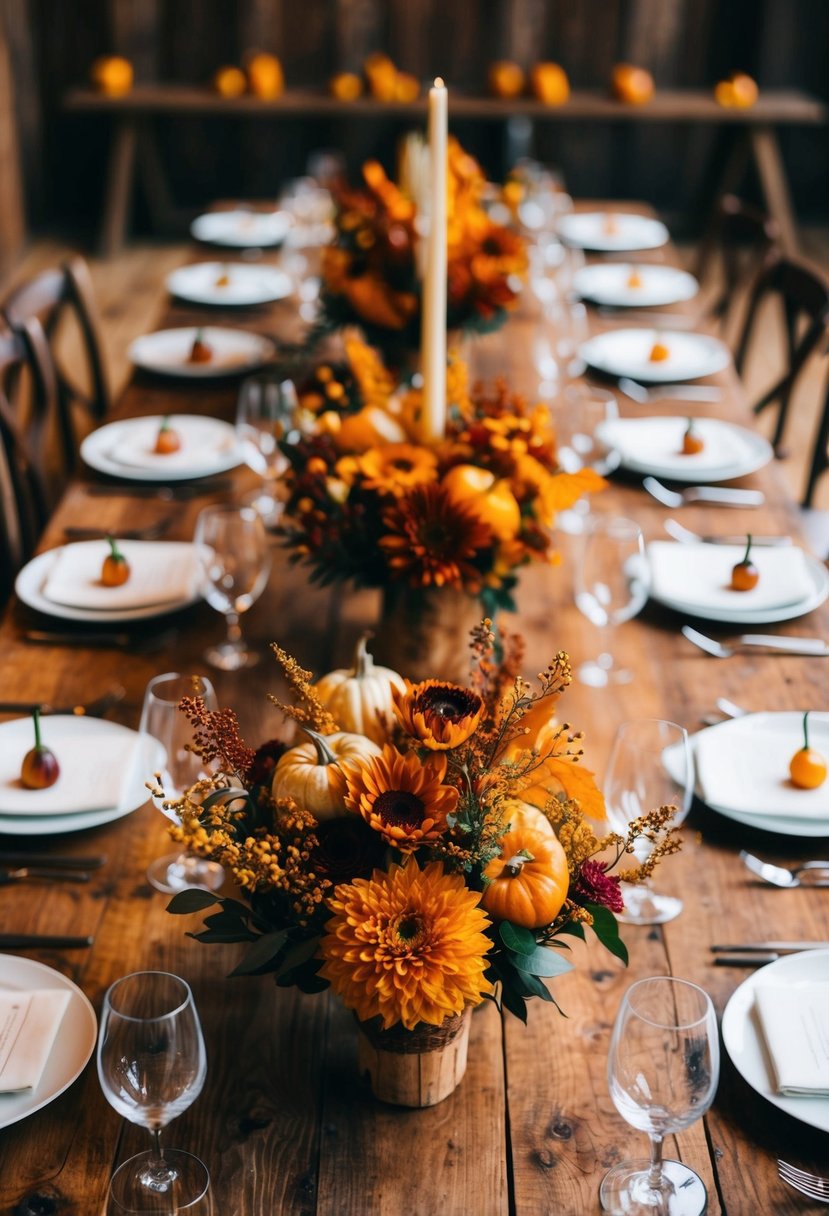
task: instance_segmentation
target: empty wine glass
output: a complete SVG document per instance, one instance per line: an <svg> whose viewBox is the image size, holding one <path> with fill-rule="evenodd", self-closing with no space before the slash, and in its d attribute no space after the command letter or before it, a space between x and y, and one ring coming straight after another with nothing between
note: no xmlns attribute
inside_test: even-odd
<svg viewBox="0 0 829 1216"><path fill-rule="evenodd" d="M602 651L597 658L581 665L578 671L579 678L588 685L599 687L612 683L628 683L632 678L632 672L616 665L612 654L612 634L615 627L637 615L647 601L650 584L650 573L646 557L642 531L634 521L621 517L598 515L588 519L575 568L575 602L582 614L602 631L604 642Z"/></svg>
<svg viewBox="0 0 829 1216"><path fill-rule="evenodd" d="M171 973L147 971L129 975L115 982L106 993L101 1015L97 1053L98 1076L105 1097L118 1113L131 1122L148 1129L154 1139L151 1149L127 1160L113 1174L109 1192L117 1207L132 1213L178 1213L197 1203L209 1189L209 1173L203 1162L190 1153L162 1148L161 1131L175 1118L182 1114L200 1094L206 1075L206 1053L202 1033L191 990L185 981Z"/></svg>
<svg viewBox="0 0 829 1216"><path fill-rule="evenodd" d="M178 822L175 813L163 805L164 801L176 798L206 774L202 759L190 749L193 741L193 726L178 707L183 696L200 697L208 710L216 710L218 706L215 690L207 677L185 675L178 673L165 673L152 678L146 688L139 731L144 767L148 777L159 767L165 799L154 798L155 805L174 822ZM147 877L153 887L168 894L190 887L196 887L218 890L224 881L224 871L220 865L180 851L157 859L148 869ZM163 759L158 759L159 748Z"/></svg>
<svg viewBox="0 0 829 1216"><path fill-rule="evenodd" d="M298 407L297 396L293 382L288 379L280 379L272 374L263 373L246 379L241 385L237 406L236 431L246 464L263 479L263 487L245 503L258 511L267 526L277 523L283 509L283 503L275 493L277 482L288 466L288 461L280 447L280 442L289 435L296 419Z"/></svg>
<svg viewBox="0 0 829 1216"><path fill-rule="evenodd" d="M659 975L636 982L627 990L615 1022L608 1058L608 1083L613 1103L626 1122L650 1136L651 1158L627 1161L614 1166L604 1177L599 1193L603 1209L615 1216L702 1216L707 1206L707 1192L701 1178L682 1162L662 1158L664 1136L684 1130L704 1114L713 1102L719 1075L719 1046L716 1016L712 1002L704 990L687 981Z"/></svg>
<svg viewBox="0 0 829 1216"><path fill-rule="evenodd" d="M205 657L209 664L224 670L234 670L253 665L259 661L259 655L249 650L244 642L239 619L257 600L266 586L270 567L270 556L267 537L262 519L253 508L219 504L202 509L197 519L194 540L202 571L202 591L208 603L226 617L227 636L224 642L206 652Z"/></svg>

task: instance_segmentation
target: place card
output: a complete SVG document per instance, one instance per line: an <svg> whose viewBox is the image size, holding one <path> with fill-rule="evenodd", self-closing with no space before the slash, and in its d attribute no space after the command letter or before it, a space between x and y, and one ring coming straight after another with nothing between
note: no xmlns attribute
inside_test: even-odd
<svg viewBox="0 0 829 1216"><path fill-rule="evenodd" d="M30 991L0 990L0 1095L17 1093L37 1087L54 1043L71 995L68 989L47 989Z"/></svg>
<svg viewBox="0 0 829 1216"><path fill-rule="evenodd" d="M758 984L755 989L755 1000L761 1026L772 1064L778 1091L783 1096L829 1096L829 984L816 982L804 982L786 985Z"/></svg>

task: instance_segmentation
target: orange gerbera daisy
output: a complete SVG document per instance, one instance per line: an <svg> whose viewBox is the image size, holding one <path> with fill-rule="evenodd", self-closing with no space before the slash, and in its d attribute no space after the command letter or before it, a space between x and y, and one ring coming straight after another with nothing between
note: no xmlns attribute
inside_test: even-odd
<svg viewBox="0 0 829 1216"><path fill-rule="evenodd" d="M369 449L358 460L358 468L364 480L364 488L383 494L390 494L397 498L402 497L414 487L437 480L437 455L429 449L406 443L397 443Z"/></svg>
<svg viewBox="0 0 829 1216"><path fill-rule="evenodd" d="M346 808L359 815L392 846L406 853L438 839L447 828L446 817L456 809L459 794L454 787L443 784L447 766L445 757L439 756L423 763L414 752L403 754L387 743L380 755L361 765L344 765L334 779L343 791Z"/></svg>
<svg viewBox="0 0 829 1216"><path fill-rule="evenodd" d="M405 731L420 743L433 751L443 751L456 747L467 741L477 728L484 709L484 702L477 693L457 685L430 679L415 685L405 679L406 691L392 690L395 714Z"/></svg>
<svg viewBox="0 0 829 1216"><path fill-rule="evenodd" d="M475 557L493 544L493 536L489 528L463 505L453 501L442 487L434 482L414 487L410 493L384 512L383 522L389 534L380 538L379 544L384 551L392 571L405 578L414 586L446 586L473 591L480 589L481 574L473 564Z"/></svg>
<svg viewBox="0 0 829 1216"><path fill-rule="evenodd" d="M490 922L479 905L480 893L469 890L460 874L446 874L441 863L435 861L421 870L412 858L403 866L392 865L387 873L375 869L373 877L338 886L328 902L333 913L320 946L324 961L320 974L363 1022L378 1016L386 1030L399 1022L409 1031L422 1023L439 1026L447 1018L461 1013L466 1006L478 1005L493 986L484 978L491 941L484 932Z"/></svg>

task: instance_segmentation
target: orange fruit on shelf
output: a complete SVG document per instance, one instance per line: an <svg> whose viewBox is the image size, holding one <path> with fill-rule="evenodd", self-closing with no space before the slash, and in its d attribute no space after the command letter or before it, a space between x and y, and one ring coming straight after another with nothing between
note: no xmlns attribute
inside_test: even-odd
<svg viewBox="0 0 829 1216"><path fill-rule="evenodd" d="M245 64L248 86L251 92L259 98L267 100L277 98L283 93L285 84L283 71L280 61L273 55L261 52L257 52L246 57Z"/></svg>
<svg viewBox="0 0 829 1216"><path fill-rule="evenodd" d="M417 99L420 91L420 84L418 79L413 74L402 72L396 72L394 101L409 103Z"/></svg>
<svg viewBox="0 0 829 1216"><path fill-rule="evenodd" d="M726 108L748 108L755 104L759 94L759 90L755 81L745 73L735 72L715 86L714 92L715 100L722 106Z"/></svg>
<svg viewBox="0 0 829 1216"><path fill-rule="evenodd" d="M395 100L398 73L395 65L389 57L381 52L375 52L367 57L363 65L363 69L367 84L370 92L375 99L387 102Z"/></svg>
<svg viewBox="0 0 829 1216"><path fill-rule="evenodd" d="M563 105L568 101L570 94L570 84L566 73L560 65L552 62L538 62L530 71L530 88L535 98L546 105L555 106Z"/></svg>
<svg viewBox="0 0 829 1216"><path fill-rule="evenodd" d="M225 65L218 68L212 79L212 84L215 91L221 96L230 98L237 97L245 93L247 89L247 80L243 71L235 66Z"/></svg>
<svg viewBox="0 0 829 1216"><path fill-rule="evenodd" d="M341 101L350 102L360 97L363 91L363 83L359 75L349 72L341 72L333 76L329 82L329 90L332 96Z"/></svg>
<svg viewBox="0 0 829 1216"><path fill-rule="evenodd" d="M490 65L488 76L488 82L490 91L494 96L505 99L517 98L523 92L525 85L525 73L519 65L510 61L497 61Z"/></svg>
<svg viewBox="0 0 829 1216"><path fill-rule="evenodd" d="M655 89L654 81L652 76L647 70L630 64L623 63L615 65L613 69L611 79L612 92L617 99L625 104L636 105L646 104L653 96Z"/></svg>
<svg viewBox="0 0 829 1216"><path fill-rule="evenodd" d="M118 56L99 57L93 62L90 73L91 82L96 89L107 96L113 97L125 95L131 90L134 78L133 67L129 60Z"/></svg>

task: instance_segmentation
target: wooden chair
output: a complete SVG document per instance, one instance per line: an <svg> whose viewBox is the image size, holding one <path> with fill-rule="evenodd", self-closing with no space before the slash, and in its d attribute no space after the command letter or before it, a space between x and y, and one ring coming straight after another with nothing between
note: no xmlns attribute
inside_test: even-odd
<svg viewBox="0 0 829 1216"><path fill-rule="evenodd" d="M818 424L805 492L802 502L803 508L812 508L815 489L819 479L829 467L829 375L827 375L826 391L824 400L822 416ZM829 557L829 528L827 528L827 542L825 552Z"/></svg>
<svg viewBox="0 0 829 1216"><path fill-rule="evenodd" d="M776 456L784 456L781 444L793 391L799 376L809 357L823 345L829 336L829 279L820 271L801 261L781 258L766 269L756 281L749 301L748 310L735 357L735 367L742 374L760 307L769 297L777 297L782 305L786 342L787 366L782 376L754 405L754 412L758 414L770 406L777 404L778 413L772 440Z"/></svg>
<svg viewBox="0 0 829 1216"><path fill-rule="evenodd" d="M56 372L58 393L58 416L63 451L61 455L67 475L75 466L80 441L91 428L101 422L109 411L111 396L103 356L99 317L89 270L82 258L75 257L61 267L45 271L14 290L1 307L12 328L20 328L31 318L37 318L48 339ZM63 318L73 317L80 334L82 351L89 382L88 390L81 387L75 375L68 372L55 345Z"/></svg>
<svg viewBox="0 0 829 1216"><path fill-rule="evenodd" d="M719 201L710 226L701 244L696 271L697 277L703 284L717 275L717 286L712 302L706 307L706 315L725 331L742 288L747 288L757 274L778 255L781 236L778 223L758 208L745 203L733 194L726 194Z"/></svg>
<svg viewBox="0 0 829 1216"><path fill-rule="evenodd" d="M37 319L33 318L14 331L0 322L0 507L0 601L10 592L14 575L32 554L48 517L53 497L42 459L45 433L57 410L57 387L46 337ZM19 403L25 372L31 385L24 411Z"/></svg>

